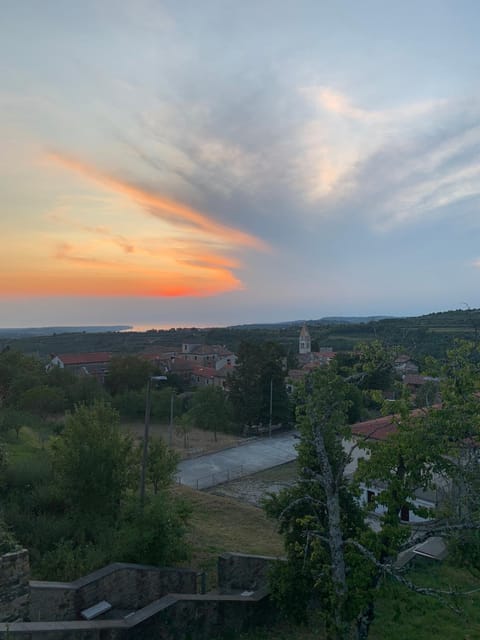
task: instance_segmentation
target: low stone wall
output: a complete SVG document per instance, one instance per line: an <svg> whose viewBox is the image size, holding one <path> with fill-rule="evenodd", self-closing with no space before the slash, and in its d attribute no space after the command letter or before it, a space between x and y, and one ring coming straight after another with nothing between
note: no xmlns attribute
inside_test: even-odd
<svg viewBox="0 0 480 640"><path fill-rule="evenodd" d="M217 566L219 591L222 593L227 593L246 590L255 590L268 584L268 574L271 566L278 559L266 556L251 555L236 553L226 553L219 556Z"/></svg>
<svg viewBox="0 0 480 640"><path fill-rule="evenodd" d="M0 621L6 621L21 620L26 618L28 614L29 604L29 585L30 571L28 551L24 549L19 551L5 554L0 557Z"/></svg>
<svg viewBox="0 0 480 640"><path fill-rule="evenodd" d="M8 626L0 623L0 639L19 640L185 640L211 640L229 634L236 635L253 627L273 623L277 612L271 605L267 589L263 589L250 596L208 594L204 595L170 595L160 599L122 620L74 621L13 623Z"/></svg>
<svg viewBox="0 0 480 640"><path fill-rule="evenodd" d="M212 640L228 633L234 636L253 627L273 623L278 614L270 599L267 581L268 568L276 558L238 554L224 554L218 561L219 583L222 593L196 594L196 574L193 570L169 569L123 564L114 564L72 583L52 583L32 582L31 622L0 623L0 640L111 640ZM47 618L51 613L62 617L73 610L77 616L80 610L103 599L107 599L117 610L118 618L87 621ZM41 619L35 621L35 607ZM162 594L153 598L154 592Z"/></svg>
<svg viewBox="0 0 480 640"><path fill-rule="evenodd" d="M196 572L189 569L162 568L123 563L115 563L70 583L46 582L34 581L30 582L31 596L29 616L30 621L47 621L74 620L80 618L80 612L102 600L107 600L115 608L125 610L137 610L169 593L195 594L197 590Z"/></svg>

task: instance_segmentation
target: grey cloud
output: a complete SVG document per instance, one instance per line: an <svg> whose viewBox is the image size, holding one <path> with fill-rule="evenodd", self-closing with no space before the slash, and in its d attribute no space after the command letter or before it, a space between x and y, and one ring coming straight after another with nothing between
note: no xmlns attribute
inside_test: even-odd
<svg viewBox="0 0 480 640"><path fill-rule="evenodd" d="M458 205L465 200L472 201L480 197L480 132L478 126L480 107L477 103L475 110L472 104L467 110L461 105L452 105L447 112L440 110L434 121L435 130L428 133L419 132L405 133L403 140L386 141L377 151L359 163L337 186L336 191L342 194L338 197L326 198L319 203L333 216L347 216L353 213L377 228L389 229L403 223L414 224L428 217L458 215ZM425 129L432 129L432 123L425 121Z"/></svg>

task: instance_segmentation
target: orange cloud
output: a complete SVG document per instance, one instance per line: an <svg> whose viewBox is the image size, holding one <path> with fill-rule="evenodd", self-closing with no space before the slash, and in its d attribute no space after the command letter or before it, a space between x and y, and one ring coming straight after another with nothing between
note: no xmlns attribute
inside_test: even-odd
<svg viewBox="0 0 480 640"><path fill-rule="evenodd" d="M33 271L17 271L14 275L3 272L0 278L0 294L11 296L33 296L38 295L61 296L103 296L160 297L193 296L200 297L213 295L243 288L241 283L229 270L212 267L191 269L185 272L176 269L167 273L147 268L134 268L130 265L101 265L94 261L79 261L74 255L73 260L67 257L64 269L40 268Z"/></svg>
<svg viewBox="0 0 480 640"><path fill-rule="evenodd" d="M107 296L148 297L209 296L240 289L244 286L232 271L241 265L231 254L238 248L266 248L262 241L252 235L217 222L210 216L179 202L104 174L85 164L58 154L50 154L49 159L57 165L93 181L114 194L113 202L86 202L84 194L79 197L66 195L56 208L42 217L46 227L33 229L27 240L23 234L6 245L0 257L0 296ZM150 215L170 223L139 225L131 222L131 203L138 205Z"/></svg>
<svg viewBox="0 0 480 640"><path fill-rule="evenodd" d="M217 222L206 214L165 196L154 193L148 190L110 176L99 171L96 168L58 153L50 153L47 157L54 163L62 167L92 180L110 190L125 196L140 205L152 216L171 220L173 215L176 220L183 223L187 222L215 236L229 244L259 249L267 249L266 243L252 235Z"/></svg>

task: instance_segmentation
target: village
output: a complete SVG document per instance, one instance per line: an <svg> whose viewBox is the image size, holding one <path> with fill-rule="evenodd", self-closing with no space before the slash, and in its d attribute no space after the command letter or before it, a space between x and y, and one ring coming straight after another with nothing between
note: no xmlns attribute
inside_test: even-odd
<svg viewBox="0 0 480 640"><path fill-rule="evenodd" d="M209 592L203 572L179 572L118 562L66 584L31 580L28 550L9 551L2 559L6 581L0 583L3 625L0 629L16 638L52 638L103 637L133 638L146 636L145 625L154 629L155 637L175 638L159 630L172 625L178 633L185 633L200 615L205 617L205 625L195 624L195 637L208 639L221 617L224 631L255 626L260 619L277 619L270 599L267 574L276 557L227 554L219 557L217 589ZM222 424L215 426L215 441L203 448L186 446L172 469L173 484L261 507L266 498L294 490L298 479L296 465L302 434L302 413L281 423L274 419L278 379L271 367L265 380L255 379L264 390L262 421L243 426L227 444L217 445L217 431L222 432ZM380 405L377 396L374 415L366 419L353 419L337 453L345 483L357 486L356 502L364 514L366 526L381 535L384 520L391 516L389 499L390 483L382 473L359 476L364 463L407 433L423 432L422 422L442 412L441 376L420 375L418 364L405 353L395 354L384 373L389 382L382 385ZM70 380L93 381L100 387L108 387L116 362L131 367L134 362L148 366L141 375L148 376L146 397L144 385L139 392L145 412L144 429L138 435L144 454L143 464L148 466L149 428L156 429L150 414L155 385L167 385L170 375L188 390L181 393L168 386L163 390L171 396L169 424L164 436L171 447L174 422L186 419L172 412L178 396L190 399L212 392L224 399L234 392L236 371L241 370L242 358L223 346L185 343L124 356L107 352L85 352L53 355L44 367L45 376L68 375ZM404 571L418 558L441 564L448 555L448 542L438 529L439 518L455 501L462 502L462 489L454 480L425 459L425 469L411 468L397 515L406 542L393 560L392 571ZM315 380L329 379L348 354L337 354L329 346L313 351L308 327L305 323L299 332L295 367L287 369L287 358L275 352L286 396L292 404L299 389ZM266 471L285 468L279 476L267 480ZM407 413L399 407L408 397ZM138 591L138 581L150 585ZM324 411L337 401L333 395ZM261 348L252 346L251 353L261 353ZM190 613L184 613L187 601ZM143 484L146 469L142 467Z"/></svg>

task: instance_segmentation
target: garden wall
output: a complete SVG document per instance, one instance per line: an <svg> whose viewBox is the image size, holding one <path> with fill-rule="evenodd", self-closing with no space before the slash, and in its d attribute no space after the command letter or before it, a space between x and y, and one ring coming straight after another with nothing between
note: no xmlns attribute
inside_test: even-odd
<svg viewBox="0 0 480 640"><path fill-rule="evenodd" d="M25 619L28 615L29 605L29 585L30 571L28 551L24 549L22 550L5 554L0 557L0 621L6 621L6 622Z"/></svg>
<svg viewBox="0 0 480 640"><path fill-rule="evenodd" d="M197 593L197 580L195 571L188 569L162 568L123 563L115 563L70 583L30 581L31 597L29 618L33 621L79 620L81 611L103 600L107 600L116 609L130 611L139 609L169 593Z"/></svg>
<svg viewBox="0 0 480 640"><path fill-rule="evenodd" d="M185 640L210 640L228 633L235 635L254 626L271 624L278 614L270 599L267 578L268 568L275 559L262 556L249 556L241 554L224 554L219 558L218 567L220 593L196 594L196 571L180 569L166 569L117 563L71 583L31 582L30 622L0 623L0 639L19 640ZM107 616L113 619L78 620L80 611L104 599L115 607Z"/></svg>

